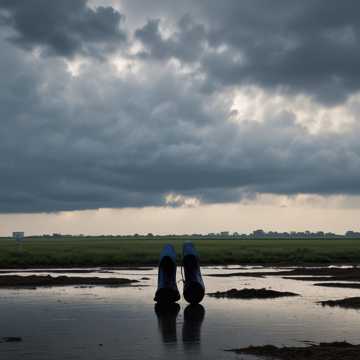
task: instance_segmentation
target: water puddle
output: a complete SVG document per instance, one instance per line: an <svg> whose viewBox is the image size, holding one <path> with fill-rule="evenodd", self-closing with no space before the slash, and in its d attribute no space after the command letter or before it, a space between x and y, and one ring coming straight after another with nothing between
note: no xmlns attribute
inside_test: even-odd
<svg viewBox="0 0 360 360"><path fill-rule="evenodd" d="M271 299L248 300L205 297L201 305L192 308L182 300L178 305L166 310L156 308L153 299L156 285L157 269L133 269L109 269L110 273L104 273L102 269L88 269L95 277L115 277L139 280L138 286L113 288L99 286L89 287L60 287L29 289L0 289L0 337L22 337L22 342L0 342L0 358L13 360L132 359L255 359L255 356L239 355L222 351L226 349L246 347L250 345L302 346L304 341L324 342L343 341L360 344L360 310L320 306L317 302L359 296L359 289L312 286L316 281L297 281L276 276L260 277L241 276L223 277L204 277L208 293L233 289L252 288L259 289L263 288L297 293L302 296ZM275 268L232 267L203 267L203 274L220 274L237 271L262 272L279 270ZM91 276L87 273L65 271L60 274L42 269L41 273L35 271L23 273L16 271L16 275ZM178 281L182 277L178 271ZM183 285L179 282L180 292Z"/></svg>

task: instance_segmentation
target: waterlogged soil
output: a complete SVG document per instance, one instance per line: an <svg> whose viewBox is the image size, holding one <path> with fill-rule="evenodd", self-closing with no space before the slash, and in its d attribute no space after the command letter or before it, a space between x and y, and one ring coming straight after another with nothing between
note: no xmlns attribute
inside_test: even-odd
<svg viewBox="0 0 360 360"><path fill-rule="evenodd" d="M263 289L254 289L246 288L241 290L233 289L221 292L220 291L212 293L207 294L208 296L216 298L242 299L271 299L283 297L298 296L300 295L295 293L289 292L285 292L277 291L269 289L261 288Z"/></svg>
<svg viewBox="0 0 360 360"><path fill-rule="evenodd" d="M224 273L212 274L207 274L207 276L214 277L258 277L277 276L282 277L286 279L296 280L313 281L314 279L320 281L360 281L360 267L357 267L326 267L306 268L304 267L287 270L265 271L259 271L253 272L249 271L237 272Z"/></svg>
<svg viewBox="0 0 360 360"><path fill-rule="evenodd" d="M0 287L1 326L0 331L0 359L23 360L115 360L119 359L136 360L168 359L179 360L250 360L261 359L265 356L275 359L275 354L258 355L247 353L237 354L223 349L240 349L271 344L279 349L303 347L306 340L310 341L305 345L346 341L353 344L360 344L360 310L333 306L321 306L318 302L359 296L359 289L313 286L314 282L285 279L278 273L284 272L302 276L313 276L307 270L291 268L263 268L248 266L231 265L226 268L213 266L202 266L203 274L213 275L242 272L247 275L234 277L204 277L207 293L226 293L230 289L235 289L235 294L246 289L252 294L257 293L255 298L248 297L241 300L230 297L221 299L207 295L199 306L189 306L183 298L173 307L160 312L152 300L157 286L157 268L98 267L85 269L84 273L78 272L79 268L65 269L15 269L10 273L3 273L0 280L6 275L26 278L36 275L36 281L42 278L59 278L64 275L70 285L69 279L80 278L73 286L34 286L37 290L31 291L19 280L20 286ZM360 359L357 352L348 356L349 348L342 353L322 349L322 353L316 357L305 356L307 360L320 358L326 360L328 353L338 359ZM302 296L285 296L270 298L259 296L263 289L281 293L294 293ZM109 278L120 279L123 285L97 286L89 285L88 278L97 278L95 285L107 283ZM178 266L177 275L179 291L182 293L181 270ZM327 277L333 270L325 268L318 276ZM5 341L3 337L19 337L22 341ZM299 351L296 356L292 353L290 359L301 359ZM247 276L256 272L256 277ZM124 286L122 279L128 280Z"/></svg>
<svg viewBox="0 0 360 360"><path fill-rule="evenodd" d="M41 275L19 276L21 275L0 275L0 288L17 287L43 287L60 286L89 285L96 286L94 285L109 286L121 286L130 285L138 282L138 280L134 280L123 278L111 278L89 277L61 276L54 277L50 275L45 276Z"/></svg>
<svg viewBox="0 0 360 360"><path fill-rule="evenodd" d="M21 342L22 340L22 338L20 337L4 337L0 339L0 343L4 342L8 343Z"/></svg>
<svg viewBox="0 0 360 360"><path fill-rule="evenodd" d="M348 298L335 300L328 300L319 302L320 305L326 306L339 307L353 309L360 309L360 297L352 297Z"/></svg>
<svg viewBox="0 0 360 360"><path fill-rule="evenodd" d="M107 272L106 270L88 269L51 269L51 273L60 274L66 273L85 274L99 272L99 271L103 272ZM49 273L50 269L25 269L23 270L0 270L0 274L5 274L34 273L34 272L39 273Z"/></svg>
<svg viewBox="0 0 360 360"><path fill-rule="evenodd" d="M102 267L103 270L120 271L128 270L135 271L151 271L155 268L154 267L140 266L114 266L110 267Z"/></svg>
<svg viewBox="0 0 360 360"><path fill-rule="evenodd" d="M265 273L258 272L260 273L254 272L236 272L234 273L223 273L209 274L205 274L206 277L224 278L233 277L240 277L238 276L245 277L253 277L262 278L266 276L270 276L276 274L271 272Z"/></svg>
<svg viewBox="0 0 360 360"><path fill-rule="evenodd" d="M331 343L325 343L315 344L304 347L277 347L272 345L258 346L252 346L244 348L228 350L239 354L245 354L258 356L267 358L283 360L351 360L360 359L360 345L355 345L345 342L333 342Z"/></svg>
<svg viewBox="0 0 360 360"><path fill-rule="evenodd" d="M19 273L50 273L48 272L61 274L66 273L75 273L80 274L85 273L83 274L92 273L114 273L114 271L123 271L127 270L134 271L148 271L153 270L153 267L134 267L122 266L120 267L104 267L85 269L87 268L79 268L75 269L71 268L67 269L68 268L57 268L51 269L47 268L35 269L12 269L0 270L0 274Z"/></svg>
<svg viewBox="0 0 360 360"><path fill-rule="evenodd" d="M330 287L341 288L358 289L360 289L360 283L329 283L325 282L327 283L315 283L314 286Z"/></svg>

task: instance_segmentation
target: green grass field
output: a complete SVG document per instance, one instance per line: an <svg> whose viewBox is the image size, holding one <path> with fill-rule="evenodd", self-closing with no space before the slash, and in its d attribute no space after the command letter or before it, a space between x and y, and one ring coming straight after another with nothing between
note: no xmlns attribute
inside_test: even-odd
<svg viewBox="0 0 360 360"><path fill-rule="evenodd" d="M83 237L85 238L39 238L25 239L20 249L13 239L0 239L0 268L16 267L51 266L57 267L66 266L97 266L106 265L110 266L123 265L156 265L162 246L169 241L175 246L180 260L182 240L167 239L138 239ZM301 264L360 263L360 240L244 240L201 240L193 240L199 252L202 264Z"/></svg>

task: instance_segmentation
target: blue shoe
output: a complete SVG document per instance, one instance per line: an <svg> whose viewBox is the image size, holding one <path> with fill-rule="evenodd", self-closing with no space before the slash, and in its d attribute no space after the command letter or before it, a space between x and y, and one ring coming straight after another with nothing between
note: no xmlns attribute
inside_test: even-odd
<svg viewBox="0 0 360 360"><path fill-rule="evenodd" d="M201 302L205 294L205 287L202 278L201 274L199 261L199 257L195 248L191 242L186 242L183 246L183 263L185 280L184 281L184 288L183 293L185 300L191 304L197 304Z"/></svg>
<svg viewBox="0 0 360 360"><path fill-rule="evenodd" d="M176 302L180 299L180 294L177 287L176 278L176 255L175 250L171 244L164 245L164 247L160 255L159 267L158 274L158 287L155 296L154 301L164 304L168 304Z"/></svg>

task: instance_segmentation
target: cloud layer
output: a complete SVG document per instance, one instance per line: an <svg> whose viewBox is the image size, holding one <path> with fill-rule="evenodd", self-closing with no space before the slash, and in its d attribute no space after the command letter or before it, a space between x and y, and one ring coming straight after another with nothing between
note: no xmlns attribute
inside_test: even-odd
<svg viewBox="0 0 360 360"><path fill-rule="evenodd" d="M100 6L94 9L89 7L86 0L66 0L51 2L44 0L32 0L28 1L16 0L0 0L0 6L3 22L11 27L16 32L10 38L14 43L26 49L40 48L50 55L56 55L68 57L72 57L77 54L101 56L118 48L126 39L126 34L120 27L124 16L111 7Z"/></svg>
<svg viewBox="0 0 360 360"><path fill-rule="evenodd" d="M360 27L360 19L355 15L360 8L360 4L355 1L342 2L318 0L295 5L285 0L279 0L272 3L270 12L268 2L263 0L247 1L229 0L226 5L214 0L201 1L189 8L189 13L179 20L177 27L172 35L164 39L159 31L160 20L150 20L143 28L138 30L136 34L148 51L148 55L158 59L173 57L186 62L198 62L209 82L209 86L231 86L243 84L256 84L263 87L297 93L301 92L315 97L317 101L329 104L341 102L355 91L359 90L360 74L357 65L360 59L359 41Z"/></svg>
<svg viewBox="0 0 360 360"><path fill-rule="evenodd" d="M319 1L293 6L279 0L270 13L265 1L240 2L231 0L225 5L215 1L182 2L175 11L161 0L154 1L151 14L139 12L141 0L124 1L121 10L99 3L91 6L85 0L63 1L50 5L46 0L12 1L0 0L1 19L0 96L0 212L32 212L169 205L174 206L195 206L200 203L234 202L264 194L337 194L360 195L360 154L358 117L360 106L358 71L358 20L354 11L339 3L336 11L331 7L335 2Z"/></svg>

